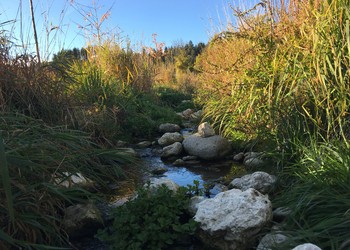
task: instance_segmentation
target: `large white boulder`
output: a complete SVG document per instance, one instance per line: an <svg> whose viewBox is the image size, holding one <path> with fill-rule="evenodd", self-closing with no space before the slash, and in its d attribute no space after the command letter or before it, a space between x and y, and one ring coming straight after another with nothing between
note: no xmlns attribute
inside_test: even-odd
<svg viewBox="0 0 350 250"><path fill-rule="evenodd" d="M273 190L274 187L277 180L276 176L272 175L269 174L265 172L258 171L251 174L245 175L239 178L235 178L229 185L229 188L235 188L243 190L243 191L249 189L249 188L253 188L264 194L268 193Z"/></svg>
<svg viewBox="0 0 350 250"><path fill-rule="evenodd" d="M163 136L159 139L158 140L158 144L162 146L167 146L172 144L176 142L181 142L183 141L183 137L180 133L176 132L172 133L167 133L163 134Z"/></svg>
<svg viewBox="0 0 350 250"><path fill-rule="evenodd" d="M216 135L204 138L197 133L192 135L185 138L182 143L185 151L190 155L196 156L202 159L207 160L219 159L224 157L228 155L232 150L232 146L230 142L226 139L220 136L221 135Z"/></svg>
<svg viewBox="0 0 350 250"><path fill-rule="evenodd" d="M195 220L200 223L199 237L208 247L216 249L249 249L250 246L254 239L264 226L272 220L272 206L270 201L267 196L260 193L254 189L250 189L243 191L237 189L233 189L218 194L217 196L211 199L206 199L198 204L198 209L194 218Z"/></svg>

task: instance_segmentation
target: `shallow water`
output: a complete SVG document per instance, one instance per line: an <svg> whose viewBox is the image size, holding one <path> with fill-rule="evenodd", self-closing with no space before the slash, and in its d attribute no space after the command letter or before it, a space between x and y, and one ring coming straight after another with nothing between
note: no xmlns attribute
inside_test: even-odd
<svg viewBox="0 0 350 250"><path fill-rule="evenodd" d="M136 150L139 154L141 156L142 164L146 171L145 177L145 181L151 177L165 177L172 180L181 186L194 185L194 181L198 181L200 188L210 187L209 193L206 194L213 198L218 193L222 191L219 185L214 187L215 183L228 184L234 176L239 176L244 174L245 170L241 165L235 163L231 160L204 162L199 162L185 166L176 166L171 163L174 161L164 162L160 157L160 148L147 148L145 149L140 149ZM92 250L95 249L104 250L108 249L108 246L103 245L100 241L91 237L80 239L74 243L76 249ZM187 250L202 249L201 245L198 242L184 247L177 246L173 249L185 249ZM167 171L161 175L152 175L151 171L158 168L163 168Z"/></svg>
<svg viewBox="0 0 350 250"><path fill-rule="evenodd" d="M165 177L170 179L179 185L182 186L194 185L194 181L198 181L200 189L205 187L203 186L212 186L216 183L220 183L227 184L232 179L233 175L241 175L244 168L240 165L230 160L203 162L198 161L198 163L181 166L175 166L172 162L174 161L162 161L159 154L159 150L155 149L147 148L138 150L138 151L142 158L144 167L149 174L146 174L146 180L151 177ZM161 175L153 175L149 172L158 168L162 168L167 171ZM216 195L220 190L211 190L211 196Z"/></svg>

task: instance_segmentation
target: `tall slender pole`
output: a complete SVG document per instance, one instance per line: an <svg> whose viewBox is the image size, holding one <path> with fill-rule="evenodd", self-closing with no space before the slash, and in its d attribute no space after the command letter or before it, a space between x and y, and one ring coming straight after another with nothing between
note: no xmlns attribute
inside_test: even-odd
<svg viewBox="0 0 350 250"><path fill-rule="evenodd" d="M37 35L36 28L34 15L33 2L32 0L29 0L30 4L31 14L32 20L32 24L34 33L34 37L36 46L36 49L38 61L39 65L41 62L39 50L39 47Z"/></svg>

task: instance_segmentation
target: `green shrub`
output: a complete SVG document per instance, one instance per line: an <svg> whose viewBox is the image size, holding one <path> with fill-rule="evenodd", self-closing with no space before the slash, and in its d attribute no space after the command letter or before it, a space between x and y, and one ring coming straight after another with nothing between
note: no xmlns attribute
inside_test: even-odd
<svg viewBox="0 0 350 250"><path fill-rule="evenodd" d="M154 191L147 187L139 190L137 198L128 202L124 205L115 209L112 214L114 219L113 225L109 228L99 232L97 235L98 238L112 246L113 249L161 249L172 244L184 236L193 234L197 227L197 223L192 219L190 219L186 212L189 200L186 188L181 188L176 192L169 190L165 185Z"/></svg>

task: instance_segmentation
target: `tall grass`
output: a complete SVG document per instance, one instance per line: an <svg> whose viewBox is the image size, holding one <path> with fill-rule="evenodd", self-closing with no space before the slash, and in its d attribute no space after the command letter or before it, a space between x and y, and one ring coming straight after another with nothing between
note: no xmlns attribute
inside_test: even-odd
<svg viewBox="0 0 350 250"><path fill-rule="evenodd" d="M224 134L234 139L237 131L244 132L247 138L253 138L258 136L272 140L274 145L272 154L280 164L282 182L285 190L276 201L278 205L289 206L293 210L286 227L295 242L315 242L323 249L340 249L350 233L348 212L349 202L347 195L349 191L349 111L350 91L349 87L350 19L350 1L333 0L329 1L266 1L245 12L236 10L237 22L241 25L235 29L230 29L214 38L196 63L197 67L203 72L204 90L198 97L205 106L206 117L214 122Z"/></svg>
<svg viewBox="0 0 350 250"><path fill-rule="evenodd" d="M133 167L135 160L128 152L121 149L113 150L104 148L92 142L88 135L79 131L65 129L61 127L51 127L38 120L18 114L8 113L2 113L0 129L3 135L1 143L1 168L0 193L2 201L7 201L0 204L0 235L1 241L14 246L31 247L36 248L41 246L67 246L68 238L62 228L61 221L65 207L76 202L84 202L88 199L97 199L103 192L108 193L108 185L133 176L136 172ZM59 182L67 181L70 176L79 173L93 181L97 193L92 193L84 189L76 187L67 188L59 185Z"/></svg>

